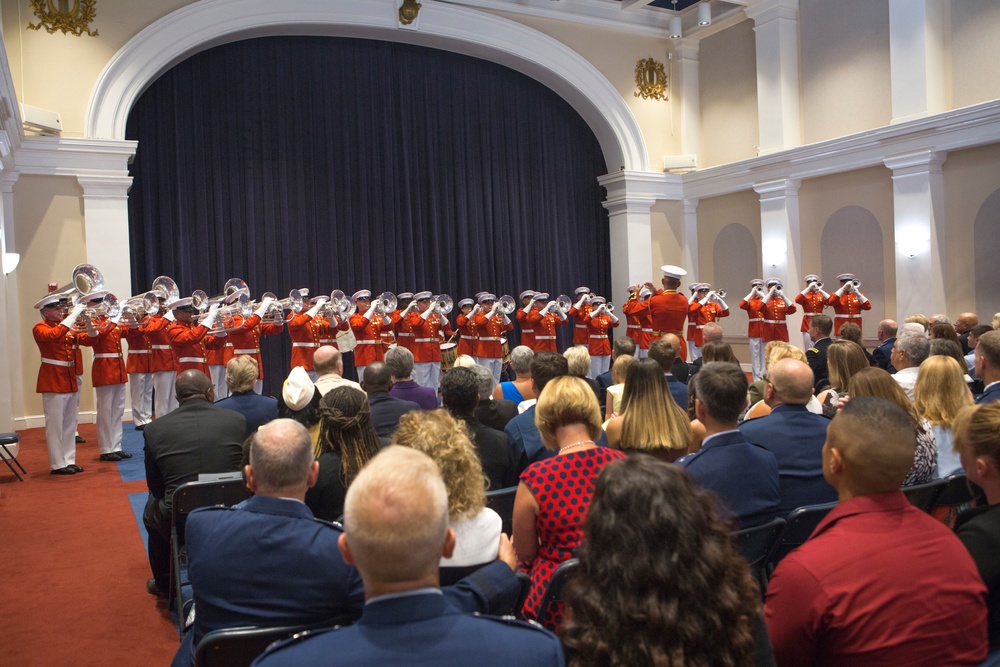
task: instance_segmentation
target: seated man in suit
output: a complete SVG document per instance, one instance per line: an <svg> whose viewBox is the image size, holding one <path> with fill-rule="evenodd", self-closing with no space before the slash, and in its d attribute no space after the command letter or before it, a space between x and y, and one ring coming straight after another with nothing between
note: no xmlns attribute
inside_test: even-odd
<svg viewBox="0 0 1000 667"><path fill-rule="evenodd" d="M385 353L385 362L390 371L392 385L389 393L396 398L417 403L423 410L432 410L438 408L437 388L425 387L421 386L412 379L414 359L413 353L408 349L396 346Z"/></svg>
<svg viewBox="0 0 1000 667"><path fill-rule="evenodd" d="M172 496L181 484L196 480L201 473L219 473L239 470L242 457L242 443L246 436L246 420L242 414L214 406L214 388L210 378L201 371L191 369L178 374L175 383L175 393L179 404L178 408L148 424L144 430L144 463L149 494L142 518L148 533L148 556L153 576L146 584L149 594L163 595L169 587Z"/></svg>
<svg viewBox="0 0 1000 667"><path fill-rule="evenodd" d="M636 351L636 342L627 336L620 336L613 341L611 360L613 365L614 360L621 356L634 356ZM597 376L596 379L603 397L607 390L613 383L611 370Z"/></svg>
<svg viewBox="0 0 1000 667"><path fill-rule="evenodd" d="M680 340L675 334L666 334L661 338L650 342L648 357L657 361L664 372L671 395L682 410L687 411L689 401L687 385L672 373L677 358L676 355L680 348Z"/></svg>
<svg viewBox="0 0 1000 667"><path fill-rule="evenodd" d="M898 328L896 321L889 319L885 319L879 323L877 331L877 336L880 343L872 353L876 366L885 370L891 374L897 372L891 362L891 355L894 345Z"/></svg>
<svg viewBox="0 0 1000 667"><path fill-rule="evenodd" d="M315 385L320 394L324 395L333 388L345 385L353 387L361 391L361 385L351 380L343 378L343 361L341 351L332 345L322 345L313 354L313 367L318 376Z"/></svg>
<svg viewBox="0 0 1000 667"><path fill-rule="evenodd" d="M806 406L813 394L814 376L806 363L789 358L774 363L768 371L768 379L764 388L764 401L771 409L771 413L764 417L743 422L739 429L747 441L768 449L777 459L781 494L779 516L785 517L793 510L802 506L837 501L836 491L824 480L822 465L822 449L830 419L807 411Z"/></svg>
<svg viewBox="0 0 1000 667"><path fill-rule="evenodd" d="M253 356L239 355L230 360L226 366L226 382L231 396L217 402L216 406L238 412L245 417L247 424L247 436L257 431L260 426L277 418L277 402L275 398L262 396L254 391L258 375L257 361Z"/></svg>
<svg viewBox="0 0 1000 667"><path fill-rule="evenodd" d="M807 360L815 379L814 389L817 393L829 387L829 371L827 359L827 350L832 341L830 337L833 329L833 320L829 315L817 314L810 318L808 334L814 345L806 351Z"/></svg>
<svg viewBox="0 0 1000 667"><path fill-rule="evenodd" d="M513 418L505 427L505 431L510 438L512 458L518 475L531 463L556 455L557 451L547 449L544 445L535 422L535 406L533 405L523 413ZM568 362L564 356L554 353L542 352L535 355L531 365L532 383L536 395L540 395L546 384L554 378L569 374Z"/></svg>
<svg viewBox="0 0 1000 667"><path fill-rule="evenodd" d="M448 523L447 493L436 464L426 454L394 445L379 453L361 471L348 490L345 507L345 531L337 541L345 562L356 565L364 582L365 606L356 625L312 633L304 638L288 640L269 649L253 664L265 667L280 665L378 665L399 664L440 667L474 665L563 666L563 654L557 637L525 622L465 614L443 595L439 585L439 560L452 555L456 538Z"/></svg>
<svg viewBox="0 0 1000 667"><path fill-rule="evenodd" d="M977 339L974 358L976 376L982 380L985 386L983 394L975 399L977 403L981 404L1000 400L1000 332L994 331L985 333Z"/></svg>
<svg viewBox="0 0 1000 667"><path fill-rule="evenodd" d="M390 370L386 363L375 361L367 366L361 386L368 396L372 424L380 438L389 439L398 425L400 417L408 412L422 409L416 402L396 398L389 393L392 386Z"/></svg>
<svg viewBox="0 0 1000 667"><path fill-rule="evenodd" d="M823 473L838 493L839 503L820 523L808 541L780 561L768 586L765 614L777 664L870 667L878 665L977 665L987 656L987 630L986 589L967 550L947 526L911 505L899 489L913 463L916 438L908 413L885 399L855 396L832 420L823 450Z"/></svg>
<svg viewBox="0 0 1000 667"><path fill-rule="evenodd" d="M704 327L702 331L703 343L706 344L710 342L723 342L724 334L722 326L715 322L708 322ZM690 371L688 381L700 370L703 364L703 359L700 357L690 364L688 364ZM678 373L678 379L684 380Z"/></svg>
<svg viewBox="0 0 1000 667"><path fill-rule="evenodd" d="M503 430L511 420L519 414L518 404L511 400L493 398L493 392L496 384L493 380L492 372L484 366L472 362L467 368L474 373L478 383L479 391L479 403L474 412L474 416L482 423L497 430Z"/></svg>
<svg viewBox="0 0 1000 667"><path fill-rule="evenodd" d="M250 463L245 468L246 478L255 495L239 508L215 507L198 509L189 516L186 528L190 578L195 601L195 620L174 659L173 667L192 665L195 646L207 632L218 629L247 626L284 626L316 623L359 614L363 602L362 583L357 571L343 560L336 545L342 530L333 524L315 518L303 501L307 490L316 483L320 465L314 458L308 432L301 424L289 419L278 419L261 428L250 443ZM449 599L466 611L502 611L515 600L519 589L511 562L496 562L444 591Z"/></svg>
<svg viewBox="0 0 1000 667"><path fill-rule="evenodd" d="M737 428L739 415L746 407L748 383L745 375L739 367L727 362L706 363L693 380L696 392L695 407L696 415L705 428L706 434L699 451L681 458L676 463L685 468L697 484L717 493L724 506L721 510L736 517L744 528L767 523L777 516L781 498L777 460L772 453L760 446L748 443Z"/></svg>

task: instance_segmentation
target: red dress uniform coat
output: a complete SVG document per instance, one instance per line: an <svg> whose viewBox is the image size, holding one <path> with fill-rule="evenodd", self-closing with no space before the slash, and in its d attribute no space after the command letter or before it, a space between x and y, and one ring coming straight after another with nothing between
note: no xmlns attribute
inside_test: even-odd
<svg viewBox="0 0 1000 667"><path fill-rule="evenodd" d="M470 318L463 314L459 313L456 320L459 336L457 347L457 355L463 355L476 356L478 349L478 328L475 322L474 318Z"/></svg>
<svg viewBox="0 0 1000 667"><path fill-rule="evenodd" d="M853 323L861 327L862 325L861 311L871 310L872 306L870 301L866 301L862 304L856 293L845 293L839 297L835 293L830 295L826 305L832 306L835 312L834 325L834 335L839 336L842 325L849 322Z"/></svg>
<svg viewBox="0 0 1000 667"><path fill-rule="evenodd" d="M123 331L129 329L122 325L112 325L96 336L83 335L80 339L80 343L93 349L94 355L92 366L92 383L94 387L110 385L125 384L128 380L121 342Z"/></svg>
<svg viewBox="0 0 1000 667"><path fill-rule="evenodd" d="M172 322L161 315L152 315L147 323L139 328L144 333L150 346L151 354L150 372L171 371L176 370L176 365L172 349L166 335L166 330Z"/></svg>
<svg viewBox="0 0 1000 667"><path fill-rule="evenodd" d="M515 313L516 319L521 329L521 333L520 344L528 347L536 351L535 344L534 329L530 317L535 312L534 308L530 313L526 314L521 306Z"/></svg>
<svg viewBox="0 0 1000 667"><path fill-rule="evenodd" d="M826 305L826 299L818 290L804 295L800 293L795 296L794 301L803 307L803 316L800 331L807 332L809 328L812 315L821 314Z"/></svg>
<svg viewBox="0 0 1000 667"><path fill-rule="evenodd" d="M152 364L150 345L146 335L138 328L130 328L126 326L122 326L121 333L128 343L128 352L126 368L126 373L150 373Z"/></svg>
<svg viewBox="0 0 1000 667"><path fill-rule="evenodd" d="M588 314L585 321L588 327L588 350L591 357L600 356L609 356L612 351L611 342L608 333L611 328L615 328L619 326L619 322L613 321L610 316L603 314L593 317Z"/></svg>
<svg viewBox="0 0 1000 667"><path fill-rule="evenodd" d="M503 332L513 329L512 323L505 324L502 315L498 313L488 320L485 313L478 313L474 319L479 333L477 356L485 358L503 358L501 338Z"/></svg>
<svg viewBox="0 0 1000 667"><path fill-rule="evenodd" d="M381 338L383 320L381 315L375 314L371 320L365 318L363 314L356 313L350 317L350 325L356 337L357 345L355 352L355 366L360 367L366 366L375 361L384 361L384 348Z"/></svg>
<svg viewBox="0 0 1000 667"><path fill-rule="evenodd" d="M206 354L209 349L221 349L225 343L225 338L207 334L209 329L201 324L187 323L178 321L171 324L166 331L166 336L177 361L177 374L189 370L199 370L209 377L209 371Z"/></svg>
<svg viewBox="0 0 1000 667"><path fill-rule="evenodd" d="M731 312L727 309L723 310L719 305L714 302L710 301L703 306L697 301L689 306L689 313L695 324L694 340L696 346L703 347L703 330L705 325L711 322L715 322L720 318L729 316Z"/></svg>
<svg viewBox="0 0 1000 667"><path fill-rule="evenodd" d="M586 317L588 317L591 311L591 306L585 303L579 310L573 306L569 311L569 317L574 321L574 326L573 345L589 345L589 329L585 321Z"/></svg>
<svg viewBox="0 0 1000 667"><path fill-rule="evenodd" d="M556 327L566 323L570 320L565 320L553 313L548 313L543 316L540 310L534 310L528 317L534 332L534 352L549 352L558 353L557 344Z"/></svg>
<svg viewBox="0 0 1000 667"><path fill-rule="evenodd" d="M319 346L330 345L339 350L337 335L339 331L346 331L350 329L350 325L346 319L331 327L331 320L324 316L317 316L316 320L319 327ZM265 329L264 335L270 335Z"/></svg>
<svg viewBox="0 0 1000 667"><path fill-rule="evenodd" d="M224 366L227 362L225 348L225 343L223 346L218 348L206 348L206 361L209 365L216 366Z"/></svg>
<svg viewBox="0 0 1000 667"><path fill-rule="evenodd" d="M796 312L797 308L793 303L787 303L777 298L771 298L762 311L764 318L762 341L766 343L772 341L780 341L789 342L789 337L786 322L786 315Z"/></svg>
<svg viewBox="0 0 1000 667"><path fill-rule="evenodd" d="M626 318L627 324L626 335L634 340L640 349L648 349L652 336L652 322L649 307L649 300L643 301L636 299L626 302L622 307L622 311Z"/></svg>
<svg viewBox="0 0 1000 667"><path fill-rule="evenodd" d="M763 301L760 297L754 296L748 301L745 299L741 300L739 304L740 309L747 311L749 320L748 329L748 338L763 338L763 327L764 317L762 313L763 305Z"/></svg>
<svg viewBox="0 0 1000 667"><path fill-rule="evenodd" d="M419 312L411 312L407 318L409 327L414 337L412 350L415 363L429 363L441 361L441 345L445 340L440 333L443 328L446 337L450 337L453 332L447 318L437 313L430 315L426 321L421 316Z"/></svg>
<svg viewBox="0 0 1000 667"><path fill-rule="evenodd" d="M313 370L313 354L319 346L321 323L309 315L304 313L290 313L286 320L286 324L292 344L290 368L301 366L308 371Z"/></svg>
<svg viewBox="0 0 1000 667"><path fill-rule="evenodd" d="M87 333L74 331L72 333L74 356L74 371L77 376L82 376L84 373L83 357L81 347L81 337L87 337Z"/></svg>
<svg viewBox="0 0 1000 667"><path fill-rule="evenodd" d="M661 338L665 333L674 333L680 340L680 349L678 357L684 361L687 357L687 350L684 332L684 323L689 311L688 299L674 290L658 290L648 301L648 308L650 315L652 332L651 339Z"/></svg>
<svg viewBox="0 0 1000 667"><path fill-rule="evenodd" d="M397 309L390 316L392 325L391 329L395 335L396 340L396 344L413 352L414 340L415 336L409 316L415 312L411 310L409 314L405 317L402 316L402 311Z"/></svg>
<svg viewBox="0 0 1000 667"><path fill-rule="evenodd" d="M77 375L75 371L74 332L58 322L42 321L33 326L33 336L41 355L41 361L36 386L36 393L73 393L78 391Z"/></svg>
<svg viewBox="0 0 1000 667"><path fill-rule="evenodd" d="M263 380L263 366L260 351L260 339L262 335L275 335L281 333L283 329L283 325L273 324L262 325L260 316L252 314L243 322L241 327L229 331L224 343L224 364L228 365L229 361L236 356L254 356L258 366L258 379ZM238 322L241 316L236 316Z"/></svg>

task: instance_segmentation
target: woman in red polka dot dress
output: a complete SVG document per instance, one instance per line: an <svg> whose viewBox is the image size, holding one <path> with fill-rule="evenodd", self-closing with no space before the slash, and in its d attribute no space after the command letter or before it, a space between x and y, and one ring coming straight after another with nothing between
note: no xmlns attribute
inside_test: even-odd
<svg viewBox="0 0 1000 667"><path fill-rule="evenodd" d="M581 543L583 524L597 477L607 464L625 457L620 451L595 446L601 432L600 410L594 393L587 384L578 378L566 376L548 382L537 402L535 421L546 448L558 450L555 456L532 464L522 473L515 499L513 519L513 540L521 568L531 576L531 590L522 611L526 618L535 618L549 581L559 564L570 558ZM561 605L548 629L557 630L562 618Z"/></svg>

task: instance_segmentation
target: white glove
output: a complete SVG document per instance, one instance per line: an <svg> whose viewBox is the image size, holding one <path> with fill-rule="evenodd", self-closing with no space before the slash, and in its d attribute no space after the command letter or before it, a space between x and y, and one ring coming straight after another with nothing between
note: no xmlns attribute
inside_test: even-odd
<svg viewBox="0 0 1000 667"><path fill-rule="evenodd" d="M64 326L68 328L72 328L77 320L86 308L85 304L75 304L61 323Z"/></svg>
<svg viewBox="0 0 1000 667"><path fill-rule="evenodd" d="M364 314L364 319L371 320L376 310L376 305L374 302Z"/></svg>
<svg viewBox="0 0 1000 667"><path fill-rule="evenodd" d="M176 320L173 310L168 310L166 314L164 315L164 319L168 320L170 322L175 322Z"/></svg>
<svg viewBox="0 0 1000 667"><path fill-rule="evenodd" d="M565 321L569 318L568 317L567 313L566 313L560 309L555 307L553 307L554 312L560 317L561 321Z"/></svg>
<svg viewBox="0 0 1000 667"><path fill-rule="evenodd" d="M328 297L324 296L319 296L313 306L307 311L307 315L311 318L314 318L322 308L324 304L328 301Z"/></svg>
<svg viewBox="0 0 1000 667"><path fill-rule="evenodd" d="M488 320L493 318L499 310L500 305L497 301L492 307L487 315Z"/></svg>
<svg viewBox="0 0 1000 667"><path fill-rule="evenodd" d="M819 288L816 288L814 283L810 283L807 287L800 292L801 295L805 296Z"/></svg>
<svg viewBox="0 0 1000 667"><path fill-rule="evenodd" d="M555 308L556 302L550 301L541 311L543 315L550 313Z"/></svg>
<svg viewBox="0 0 1000 667"><path fill-rule="evenodd" d="M827 293L821 288L817 287L817 291L825 298L823 299L828 299L830 295Z"/></svg>
<svg viewBox="0 0 1000 667"><path fill-rule="evenodd" d="M201 325L209 329L213 329L220 305L221 304L215 303L210 308L208 314L205 318L201 323Z"/></svg>
<svg viewBox="0 0 1000 667"><path fill-rule="evenodd" d="M767 305L771 299L775 294L776 291L773 287L765 293L762 298L763 304Z"/></svg>
<svg viewBox="0 0 1000 667"><path fill-rule="evenodd" d="M711 292L698 302L703 306L707 305L708 303L711 299Z"/></svg>
<svg viewBox="0 0 1000 667"><path fill-rule="evenodd" d="M857 293L859 300L859 302L863 304L869 301L868 300L862 293L858 292Z"/></svg>
<svg viewBox="0 0 1000 667"><path fill-rule="evenodd" d="M689 300L689 304L693 304L697 299L697 293L693 293L690 297Z"/></svg>
<svg viewBox="0 0 1000 667"><path fill-rule="evenodd" d="M755 287L754 289L745 296L744 301L750 302L749 301L758 293Z"/></svg>
<svg viewBox="0 0 1000 667"><path fill-rule="evenodd" d="M587 294L583 294L575 305L574 307L579 310L588 300L589 295Z"/></svg>
<svg viewBox="0 0 1000 667"><path fill-rule="evenodd" d="M510 324L511 322L508 315L505 313L503 313L503 321L505 325Z"/></svg>
<svg viewBox="0 0 1000 667"><path fill-rule="evenodd" d="M254 313L256 316L263 318L267 313L270 309L275 300L271 297L267 297L262 301L260 305Z"/></svg>
<svg viewBox="0 0 1000 667"><path fill-rule="evenodd" d="M481 312L481 308L479 304L475 304L467 317L471 319Z"/></svg>
<svg viewBox="0 0 1000 667"><path fill-rule="evenodd" d="M605 312L612 321L612 322L618 324L619 320L615 314L605 308Z"/></svg>
<svg viewBox="0 0 1000 667"><path fill-rule="evenodd" d="M420 316L422 320L426 321L436 312L437 308L436 302L426 309Z"/></svg>
<svg viewBox="0 0 1000 667"><path fill-rule="evenodd" d="M716 294L716 303L724 310L728 310L728 306L724 300Z"/></svg>
<svg viewBox="0 0 1000 667"><path fill-rule="evenodd" d="M840 287L835 293L836 296L841 297L844 293L847 286L847 284L845 284Z"/></svg>
<svg viewBox="0 0 1000 667"><path fill-rule="evenodd" d="M417 309L417 305L416 301L412 301L403 309L402 315L405 316L409 313Z"/></svg>

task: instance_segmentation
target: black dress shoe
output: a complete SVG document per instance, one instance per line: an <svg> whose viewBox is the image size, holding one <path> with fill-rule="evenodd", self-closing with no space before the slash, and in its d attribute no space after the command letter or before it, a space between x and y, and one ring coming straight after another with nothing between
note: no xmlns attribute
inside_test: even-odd
<svg viewBox="0 0 1000 667"><path fill-rule="evenodd" d="M134 429L138 431L143 431L145 426L144 424L140 425L136 425L135 424Z"/></svg>
<svg viewBox="0 0 1000 667"><path fill-rule="evenodd" d="M58 475L71 475L77 472L70 465L65 467L51 470L49 474Z"/></svg>
<svg viewBox="0 0 1000 667"><path fill-rule="evenodd" d="M102 454L99 457L101 461L107 461L112 462L119 461L121 458L117 452L108 453Z"/></svg>
<svg viewBox="0 0 1000 667"><path fill-rule="evenodd" d="M117 454L120 459L128 459L132 458L132 454L129 453L122 450L113 453Z"/></svg>
<svg viewBox="0 0 1000 667"><path fill-rule="evenodd" d="M74 464L75 465L66 466L71 469L76 473L79 473L84 471L84 469L83 468L79 466Z"/></svg>
<svg viewBox="0 0 1000 667"><path fill-rule="evenodd" d="M159 597L166 597L166 594L158 587L156 583L155 578L149 578L146 583L146 589L149 594Z"/></svg>
<svg viewBox="0 0 1000 667"><path fill-rule="evenodd" d="M81 444L86 443L86 440L82 437L80 435L76 435L75 437L75 441L77 444Z"/></svg>

